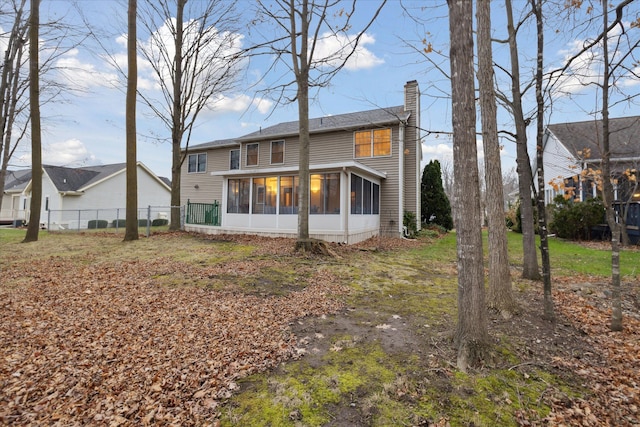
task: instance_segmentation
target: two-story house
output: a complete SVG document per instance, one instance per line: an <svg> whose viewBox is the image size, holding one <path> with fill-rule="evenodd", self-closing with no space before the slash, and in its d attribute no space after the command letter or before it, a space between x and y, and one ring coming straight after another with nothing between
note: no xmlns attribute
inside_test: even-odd
<svg viewBox="0 0 640 427"><path fill-rule="evenodd" d="M403 236L403 213L413 212L420 228L420 165L421 159L419 86L416 81L409 81L404 88L404 105L310 119L310 134L309 233L311 237L334 242L355 243L377 235ZM299 191L299 131L298 120L278 124L234 139L214 141L190 147L181 172L181 202L220 202L221 220L219 226L186 224L186 230L212 234L237 233L293 237L297 235Z"/></svg>

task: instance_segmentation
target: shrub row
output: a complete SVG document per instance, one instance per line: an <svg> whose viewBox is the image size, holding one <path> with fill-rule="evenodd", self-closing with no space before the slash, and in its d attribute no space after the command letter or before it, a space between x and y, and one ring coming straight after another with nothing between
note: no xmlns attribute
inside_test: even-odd
<svg viewBox="0 0 640 427"><path fill-rule="evenodd" d="M109 224L107 220L89 220L88 223L88 229L98 229L107 228ZM151 221L151 226L161 226L168 225L168 219L157 218ZM124 228L126 225L126 219L117 219L112 221L112 227L117 228ZM138 219L138 227L146 227L148 223L148 219Z"/></svg>
<svg viewBox="0 0 640 427"><path fill-rule="evenodd" d="M555 233L558 237L579 240L588 240L591 236L591 229L598 224L604 222L604 206L601 200L597 198L589 199L583 202L576 202L572 200L566 200L561 195L554 198L554 203L549 206L550 215L549 228L550 232Z"/></svg>

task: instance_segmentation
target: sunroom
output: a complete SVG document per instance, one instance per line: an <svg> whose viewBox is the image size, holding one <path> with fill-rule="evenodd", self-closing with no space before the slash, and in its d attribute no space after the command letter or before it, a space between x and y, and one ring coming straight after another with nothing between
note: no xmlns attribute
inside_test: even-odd
<svg viewBox="0 0 640 427"><path fill-rule="evenodd" d="M380 226L380 194L381 182L386 178L386 174L354 161L310 166L309 201L309 233L311 237L332 242L355 243L379 234ZM244 170L232 170L210 173L222 177L221 225L217 227L187 224L187 230L214 234L237 233L262 235L274 237L296 237L298 232L298 210L300 193L298 169L291 167Z"/></svg>

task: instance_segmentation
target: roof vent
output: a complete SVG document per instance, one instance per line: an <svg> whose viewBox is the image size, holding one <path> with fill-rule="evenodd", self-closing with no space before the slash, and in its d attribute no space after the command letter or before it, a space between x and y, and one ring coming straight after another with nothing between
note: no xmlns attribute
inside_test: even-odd
<svg viewBox="0 0 640 427"><path fill-rule="evenodd" d="M67 182L66 178L63 178L63 183L66 184Z"/></svg>

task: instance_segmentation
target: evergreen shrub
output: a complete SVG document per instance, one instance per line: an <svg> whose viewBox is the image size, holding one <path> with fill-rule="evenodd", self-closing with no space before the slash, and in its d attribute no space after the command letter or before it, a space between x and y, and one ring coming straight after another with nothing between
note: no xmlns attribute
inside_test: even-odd
<svg viewBox="0 0 640 427"><path fill-rule="evenodd" d="M553 219L549 225L550 232L556 234L558 237L575 240L586 240L590 239L591 233L591 228L604 221L604 206L602 202L599 198L592 198L582 202L571 199L567 200L561 194L554 199L554 203L550 207Z"/></svg>
<svg viewBox="0 0 640 427"><path fill-rule="evenodd" d="M106 220L92 220L88 221L88 229L98 229L107 228L108 226L108 221Z"/></svg>

